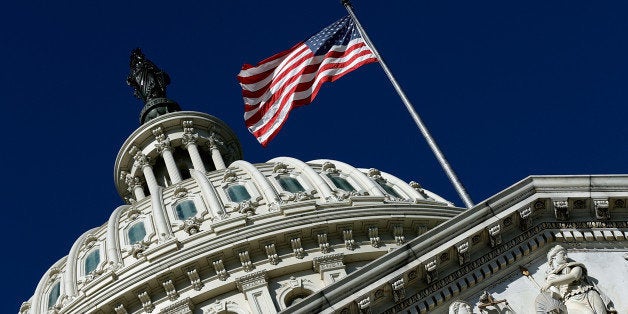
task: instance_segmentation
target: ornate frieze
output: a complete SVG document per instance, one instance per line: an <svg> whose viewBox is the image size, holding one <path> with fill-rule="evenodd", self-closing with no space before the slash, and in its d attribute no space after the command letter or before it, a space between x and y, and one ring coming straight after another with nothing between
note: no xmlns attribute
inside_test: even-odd
<svg viewBox="0 0 628 314"><path fill-rule="evenodd" d="M162 314L192 314L194 310L194 305L190 299L191 298L186 298L167 306L159 313Z"/></svg>
<svg viewBox="0 0 628 314"><path fill-rule="evenodd" d="M256 272L245 275L241 277L236 278L236 283L239 290L243 292L260 287L267 286L267 275L265 270L261 270Z"/></svg>
<svg viewBox="0 0 628 314"><path fill-rule="evenodd" d="M335 253L333 254L328 254L321 256L315 257L313 260L313 269L317 272L322 273L327 270L342 268L346 267L343 262L344 255L341 253Z"/></svg>

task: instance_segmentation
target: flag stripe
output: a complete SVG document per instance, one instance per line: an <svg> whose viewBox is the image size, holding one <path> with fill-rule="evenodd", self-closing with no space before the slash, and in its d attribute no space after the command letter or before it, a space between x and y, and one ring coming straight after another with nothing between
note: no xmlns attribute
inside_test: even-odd
<svg viewBox="0 0 628 314"><path fill-rule="evenodd" d="M324 29L307 40L298 44L287 50L272 56L260 62L255 66L245 64L237 77L241 85L245 111L244 116L246 126L262 145L266 146L277 134L286 121L292 109L309 104L316 96L323 83L333 81L365 64L377 61L376 57L360 36L351 17L345 17Z"/></svg>
<svg viewBox="0 0 628 314"><path fill-rule="evenodd" d="M315 84L315 80L319 80L321 76L328 75L332 77L316 84L320 85L325 82L334 80L356 68L360 65L375 61L370 54L370 51L354 51L355 53L339 59L326 59L315 67L314 71L304 71L282 86L292 87L292 83L298 78L299 84L293 89L288 90L291 92L300 93L299 96L295 95L295 99L300 100L308 98L313 99L315 95L301 94L305 91L314 91L310 88ZM250 114L261 112L267 115L271 115L275 113L270 106L283 106L284 103L277 104L277 100L283 97L284 92L281 90L275 90L272 95L273 98L269 99L256 108L256 110L250 110L246 112L247 122L247 126L250 128L260 119L259 114ZM359 65L353 68L354 60L358 60ZM363 63L362 59L367 59ZM255 127L250 130L258 129ZM247 109L252 108L247 106Z"/></svg>

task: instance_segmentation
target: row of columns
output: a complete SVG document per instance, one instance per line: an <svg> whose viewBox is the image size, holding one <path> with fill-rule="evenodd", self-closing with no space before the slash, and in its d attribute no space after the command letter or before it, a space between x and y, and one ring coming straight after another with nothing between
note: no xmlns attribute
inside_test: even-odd
<svg viewBox="0 0 628 314"><path fill-rule="evenodd" d="M160 155L164 160L168 174L172 184L176 184L182 181L182 177L176 164L173 154L173 148L169 140L163 133L162 128L158 128L152 131L157 141L156 146ZM135 166L141 169L143 175L150 194L156 194L159 186L152 168L147 158L137 147L133 147L130 152L135 161ZM205 173L206 169L202 160L197 143L198 134L192 133L191 127L185 127L185 131L182 139L184 148L188 151L194 170ZM140 177L131 175L125 172L123 173L126 185L137 201L146 197L143 187L143 183ZM226 166L219 149L219 145L222 144L214 133L208 138L212 161L213 161L216 170L226 169ZM191 121L185 121L184 126L187 122L191 123Z"/></svg>

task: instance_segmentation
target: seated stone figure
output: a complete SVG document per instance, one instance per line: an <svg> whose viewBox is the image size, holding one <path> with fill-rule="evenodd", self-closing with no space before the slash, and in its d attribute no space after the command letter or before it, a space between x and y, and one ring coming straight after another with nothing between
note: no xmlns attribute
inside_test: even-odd
<svg viewBox="0 0 628 314"><path fill-rule="evenodd" d="M595 284L591 282L587 274L587 270L584 264L567 260L567 252L564 247L557 245L550 250L547 255L548 263L548 268L546 280L546 284L542 287L541 291L554 291L560 296L569 314L575 313L590 314L616 313L609 300L603 296Z"/></svg>

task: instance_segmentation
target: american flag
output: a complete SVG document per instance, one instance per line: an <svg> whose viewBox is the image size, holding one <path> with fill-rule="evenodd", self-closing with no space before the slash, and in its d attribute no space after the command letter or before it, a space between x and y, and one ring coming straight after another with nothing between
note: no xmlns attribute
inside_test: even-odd
<svg viewBox="0 0 628 314"><path fill-rule="evenodd" d="M305 41L262 61L256 66L245 64L238 76L242 90L245 106L244 120L248 129L264 147L275 137L287 119L291 109L308 104L314 99L323 83L329 81L333 81L365 64L378 61L375 55L360 35L351 17L347 16L337 21Z"/></svg>

